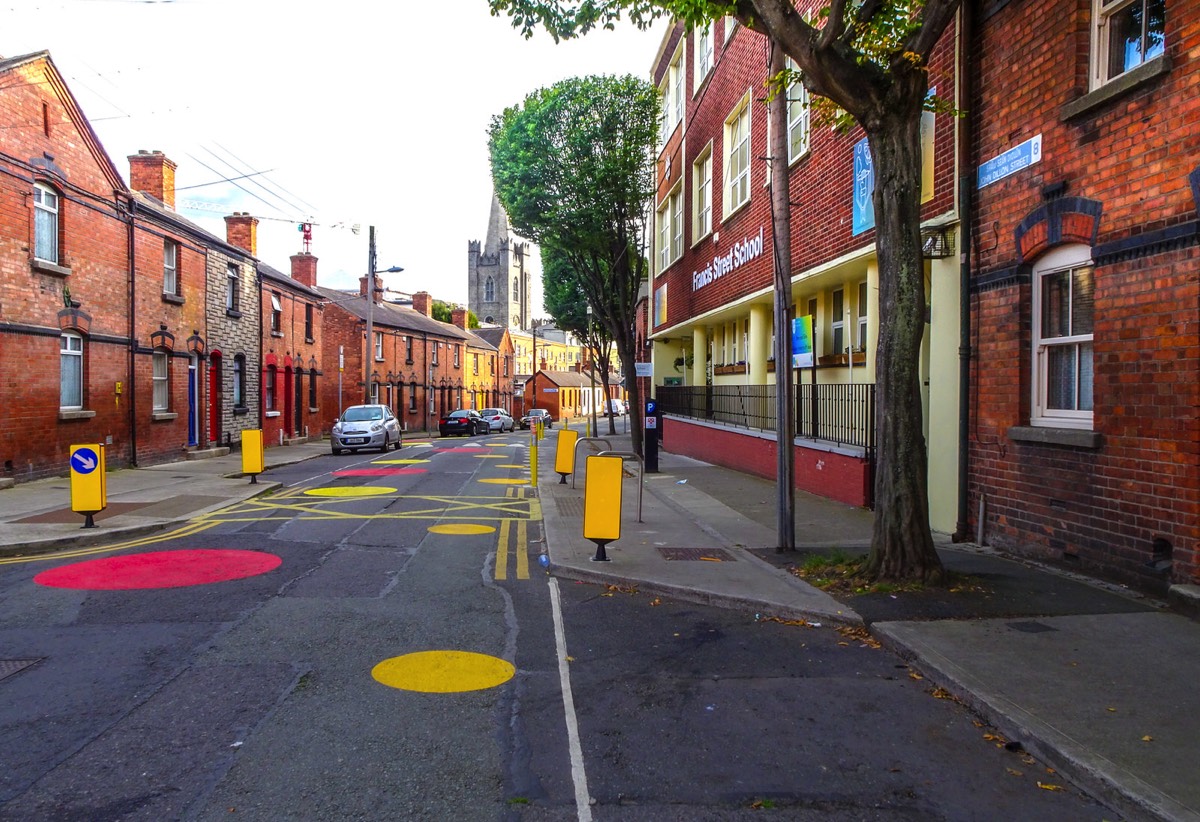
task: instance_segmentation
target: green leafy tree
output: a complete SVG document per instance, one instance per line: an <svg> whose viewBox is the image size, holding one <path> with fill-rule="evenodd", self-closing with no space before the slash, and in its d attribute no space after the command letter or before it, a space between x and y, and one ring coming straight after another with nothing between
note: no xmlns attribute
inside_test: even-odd
<svg viewBox="0 0 1200 822"><path fill-rule="evenodd" d="M653 150L659 109L658 91L646 81L631 77L598 76L566 80L528 95L523 104L494 117L489 130L489 146L494 186L516 232L559 254L574 273L597 322L603 325L617 347L633 408L641 407L634 370L639 292L649 270L644 250L649 206L654 190ZM633 447L640 454L642 447L641 426L633 426Z"/></svg>
<svg viewBox="0 0 1200 822"><path fill-rule="evenodd" d="M610 397L609 385L613 340L605 324L594 321L588 314L588 300L578 272L572 267L566 254L552 246L541 247L543 291L543 303L558 327L571 333L584 342L590 353L589 359L594 373L598 369L604 398ZM609 419L609 434L616 434L615 421L607 400L603 412Z"/></svg>
<svg viewBox="0 0 1200 822"><path fill-rule="evenodd" d="M945 574L933 545L928 516L927 461L920 400L919 349L924 330L925 293L920 235L921 115L927 104L929 56L959 8L959 0L833 0L817 14L808 18L788 0L489 0L493 14L507 14L526 35L543 26L557 39L579 36L596 27L611 28L626 17L642 28L663 15L696 24L730 14L750 30L766 35L797 63L806 89L844 111L867 134L875 175L876 248L879 270L879 338L876 359L877 434L876 511L871 551L864 571L873 578L941 580Z"/></svg>
<svg viewBox="0 0 1200 822"><path fill-rule="evenodd" d="M452 323L452 311L458 306L438 300L433 300L431 307L431 314L432 318L440 322L447 323ZM473 310L468 310L467 321L467 327L471 329L475 329L480 327L478 318Z"/></svg>

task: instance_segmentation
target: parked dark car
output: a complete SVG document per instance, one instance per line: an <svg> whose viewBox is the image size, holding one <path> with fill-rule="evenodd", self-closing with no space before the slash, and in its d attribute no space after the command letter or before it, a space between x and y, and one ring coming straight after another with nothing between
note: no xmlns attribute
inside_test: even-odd
<svg viewBox="0 0 1200 822"><path fill-rule="evenodd" d="M459 409L441 418L439 422L439 434L444 437L457 435L470 436L489 433L490 429L489 423L477 411L470 409Z"/></svg>
<svg viewBox="0 0 1200 822"><path fill-rule="evenodd" d="M530 429L536 422L540 421L547 430L553 427L553 419L546 409L534 408L521 418L519 426L523 429Z"/></svg>
<svg viewBox="0 0 1200 822"><path fill-rule="evenodd" d="M355 452L360 448L378 448L385 453L391 447L398 449L402 446L402 432L398 422L388 406L379 404L354 405L346 409L334 424L331 433L331 452L336 455L345 450Z"/></svg>
<svg viewBox="0 0 1200 822"><path fill-rule="evenodd" d="M491 431L497 431L502 433L506 431L513 431L516 425L515 421L506 409L498 408L489 408L481 410L480 414L484 419L488 421Z"/></svg>

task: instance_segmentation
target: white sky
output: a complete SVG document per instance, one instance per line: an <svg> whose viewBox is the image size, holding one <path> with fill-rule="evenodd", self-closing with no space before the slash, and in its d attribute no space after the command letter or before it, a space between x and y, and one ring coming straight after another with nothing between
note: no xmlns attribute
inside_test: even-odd
<svg viewBox="0 0 1200 822"><path fill-rule="evenodd" d="M367 225L376 225L378 269L401 265L404 273L383 275L385 286L403 291L428 290L436 299L466 303L467 240L484 240L491 194L486 131L492 117L535 90L571 76L630 73L647 78L666 23L644 33L627 23L614 32L596 31L576 42L557 44L542 32L525 41L506 18L491 18L487 0L61 0L0 0L0 56L12 57L47 48L117 167L128 180L128 156L142 149L162 151L177 164L177 199L217 203L218 212L178 210L220 237L226 236L222 214L243 210L260 217L258 257L281 271L290 272L290 256L303 248L297 220L316 222L311 250L318 258L319 284L354 289L367 267ZM268 172L230 184L185 188L252 172ZM336 225L361 225L358 235ZM535 305L540 306L540 276L536 281Z"/></svg>

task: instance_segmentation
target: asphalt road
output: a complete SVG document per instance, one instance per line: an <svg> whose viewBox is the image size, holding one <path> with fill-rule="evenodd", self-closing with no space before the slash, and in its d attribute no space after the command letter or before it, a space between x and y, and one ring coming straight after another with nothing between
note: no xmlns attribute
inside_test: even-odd
<svg viewBox="0 0 1200 822"><path fill-rule="evenodd" d="M641 593L553 580L538 567L539 509L524 478L529 435L517 433L405 447L400 453L331 456L271 472L286 488L196 522L182 537L150 538L140 547L0 565L0 659L35 661L0 678L0 820L93 820L417 820L714 820L769 815L787 819L1116 819L975 721L963 707L931 692L901 661L865 640L833 629L760 621L748 614L669 602Z"/></svg>

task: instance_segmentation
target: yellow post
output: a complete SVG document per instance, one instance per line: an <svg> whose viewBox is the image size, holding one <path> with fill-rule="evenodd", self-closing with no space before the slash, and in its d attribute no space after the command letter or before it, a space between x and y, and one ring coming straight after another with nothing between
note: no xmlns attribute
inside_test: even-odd
<svg viewBox="0 0 1200 822"><path fill-rule="evenodd" d="M265 454L262 430L244 430L242 434L242 473L251 475L251 484L257 484L257 475L265 471Z"/></svg>
<svg viewBox="0 0 1200 822"><path fill-rule="evenodd" d="M535 489L538 484L538 452L536 422L531 429L530 462L531 478L531 484Z"/></svg>
<svg viewBox="0 0 1200 822"><path fill-rule="evenodd" d="M70 487L71 507L74 512L86 514L84 528L96 527L93 516L106 508L106 475L105 452L103 444L70 445Z"/></svg>
<svg viewBox="0 0 1200 822"><path fill-rule="evenodd" d="M583 537L597 543L597 552L592 561L609 562L604 546L609 542L620 538L623 469L622 457L612 456L589 455L586 461L586 481L583 524Z"/></svg>
<svg viewBox="0 0 1200 822"><path fill-rule="evenodd" d="M577 432L565 428L559 431L556 448L555 471L560 474L560 484L566 484L566 476L574 472L575 445L578 438Z"/></svg>

